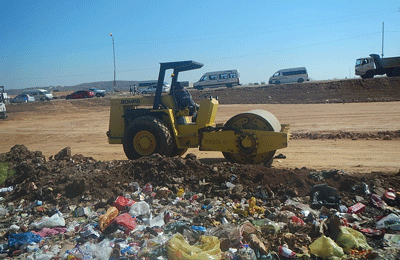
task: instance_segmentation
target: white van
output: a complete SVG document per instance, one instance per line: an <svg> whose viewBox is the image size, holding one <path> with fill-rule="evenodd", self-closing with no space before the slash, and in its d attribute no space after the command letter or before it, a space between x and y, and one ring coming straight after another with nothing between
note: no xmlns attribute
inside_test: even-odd
<svg viewBox="0 0 400 260"><path fill-rule="evenodd" d="M226 71L221 71L209 72L205 73L197 82L193 83L193 87L196 89L201 90L205 88L227 87L232 87L238 85L240 85L240 78L239 71L237 70L224 70Z"/></svg>
<svg viewBox="0 0 400 260"><path fill-rule="evenodd" d="M300 67L296 68L292 68L280 70L274 73L269 79L269 84L294 83L293 82L301 83L309 80L307 71L305 67Z"/></svg>
<svg viewBox="0 0 400 260"><path fill-rule="evenodd" d="M25 94L29 94L29 95L34 97L36 101L40 100L41 101L47 100L48 101L53 99L53 95L48 91L43 89L36 89L32 90L28 90L24 91Z"/></svg>

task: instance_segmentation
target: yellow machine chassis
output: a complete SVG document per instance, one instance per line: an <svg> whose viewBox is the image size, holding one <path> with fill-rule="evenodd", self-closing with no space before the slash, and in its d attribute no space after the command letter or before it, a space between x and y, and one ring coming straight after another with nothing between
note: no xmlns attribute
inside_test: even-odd
<svg viewBox="0 0 400 260"><path fill-rule="evenodd" d="M150 115L159 118L169 129L174 139L176 148L181 149L194 148L198 147L201 151L219 151L232 154L239 154L247 157L260 158L267 153L278 149L287 147L289 134L289 125L281 125L281 132L247 129L236 129L224 128L221 124L216 128L214 124L218 106L218 100L214 99L205 99L200 102L196 123L192 123L187 110L179 111L176 107L172 95L163 95L161 99L165 109L151 109L154 101L154 97L142 97L142 96L115 98L111 99L110 119L108 135L108 140L110 144L122 144L125 130L128 126L124 117L126 109L136 109L139 107L147 107L150 111ZM181 121L179 125L177 121ZM182 120L185 122L183 125ZM180 117L180 120L176 119Z"/></svg>

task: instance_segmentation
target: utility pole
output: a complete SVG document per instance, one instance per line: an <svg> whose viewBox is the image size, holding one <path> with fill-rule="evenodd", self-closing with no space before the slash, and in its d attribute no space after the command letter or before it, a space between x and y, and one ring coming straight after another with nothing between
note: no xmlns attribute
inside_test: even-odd
<svg viewBox="0 0 400 260"><path fill-rule="evenodd" d="M116 72L115 57L115 49L114 42L114 38L111 32L110 35L112 37L113 49L114 66L114 83L113 81L114 88L116 85Z"/></svg>
<svg viewBox="0 0 400 260"><path fill-rule="evenodd" d="M384 54L384 21L382 24L382 53L381 57L383 58Z"/></svg>

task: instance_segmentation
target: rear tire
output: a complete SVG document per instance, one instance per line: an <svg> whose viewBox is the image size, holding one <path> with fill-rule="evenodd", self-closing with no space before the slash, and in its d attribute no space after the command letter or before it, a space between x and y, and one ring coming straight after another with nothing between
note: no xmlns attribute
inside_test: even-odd
<svg viewBox="0 0 400 260"><path fill-rule="evenodd" d="M129 125L125 132L124 137L122 142L124 151L127 157L131 160L141 158L139 157L149 156L156 153L169 157L173 152L173 143L172 136L168 128L162 121L157 118L150 116L145 116L136 119Z"/></svg>
<svg viewBox="0 0 400 260"><path fill-rule="evenodd" d="M303 83L304 81L304 79L303 78L299 78L297 82L299 83Z"/></svg>
<svg viewBox="0 0 400 260"><path fill-rule="evenodd" d="M395 77L400 76L400 68L395 68L397 69L393 69L385 74L388 76L389 77Z"/></svg>
<svg viewBox="0 0 400 260"><path fill-rule="evenodd" d="M275 85L279 85L280 83L280 81L276 81L275 84Z"/></svg>
<svg viewBox="0 0 400 260"><path fill-rule="evenodd" d="M366 72L365 75L362 75L361 78L366 79L373 78L374 76L374 75L373 71L370 71L370 70Z"/></svg>

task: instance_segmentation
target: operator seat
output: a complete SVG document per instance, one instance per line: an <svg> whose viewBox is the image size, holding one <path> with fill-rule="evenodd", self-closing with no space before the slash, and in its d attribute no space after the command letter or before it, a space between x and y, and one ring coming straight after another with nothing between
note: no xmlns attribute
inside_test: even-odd
<svg viewBox="0 0 400 260"><path fill-rule="evenodd" d="M189 115L187 116L192 116L192 122L195 122L197 118L197 111L199 107L199 105L195 103L191 95L187 89L181 86L180 82L176 82L172 89L172 95L174 99L177 108L181 111L187 108L189 109Z"/></svg>

